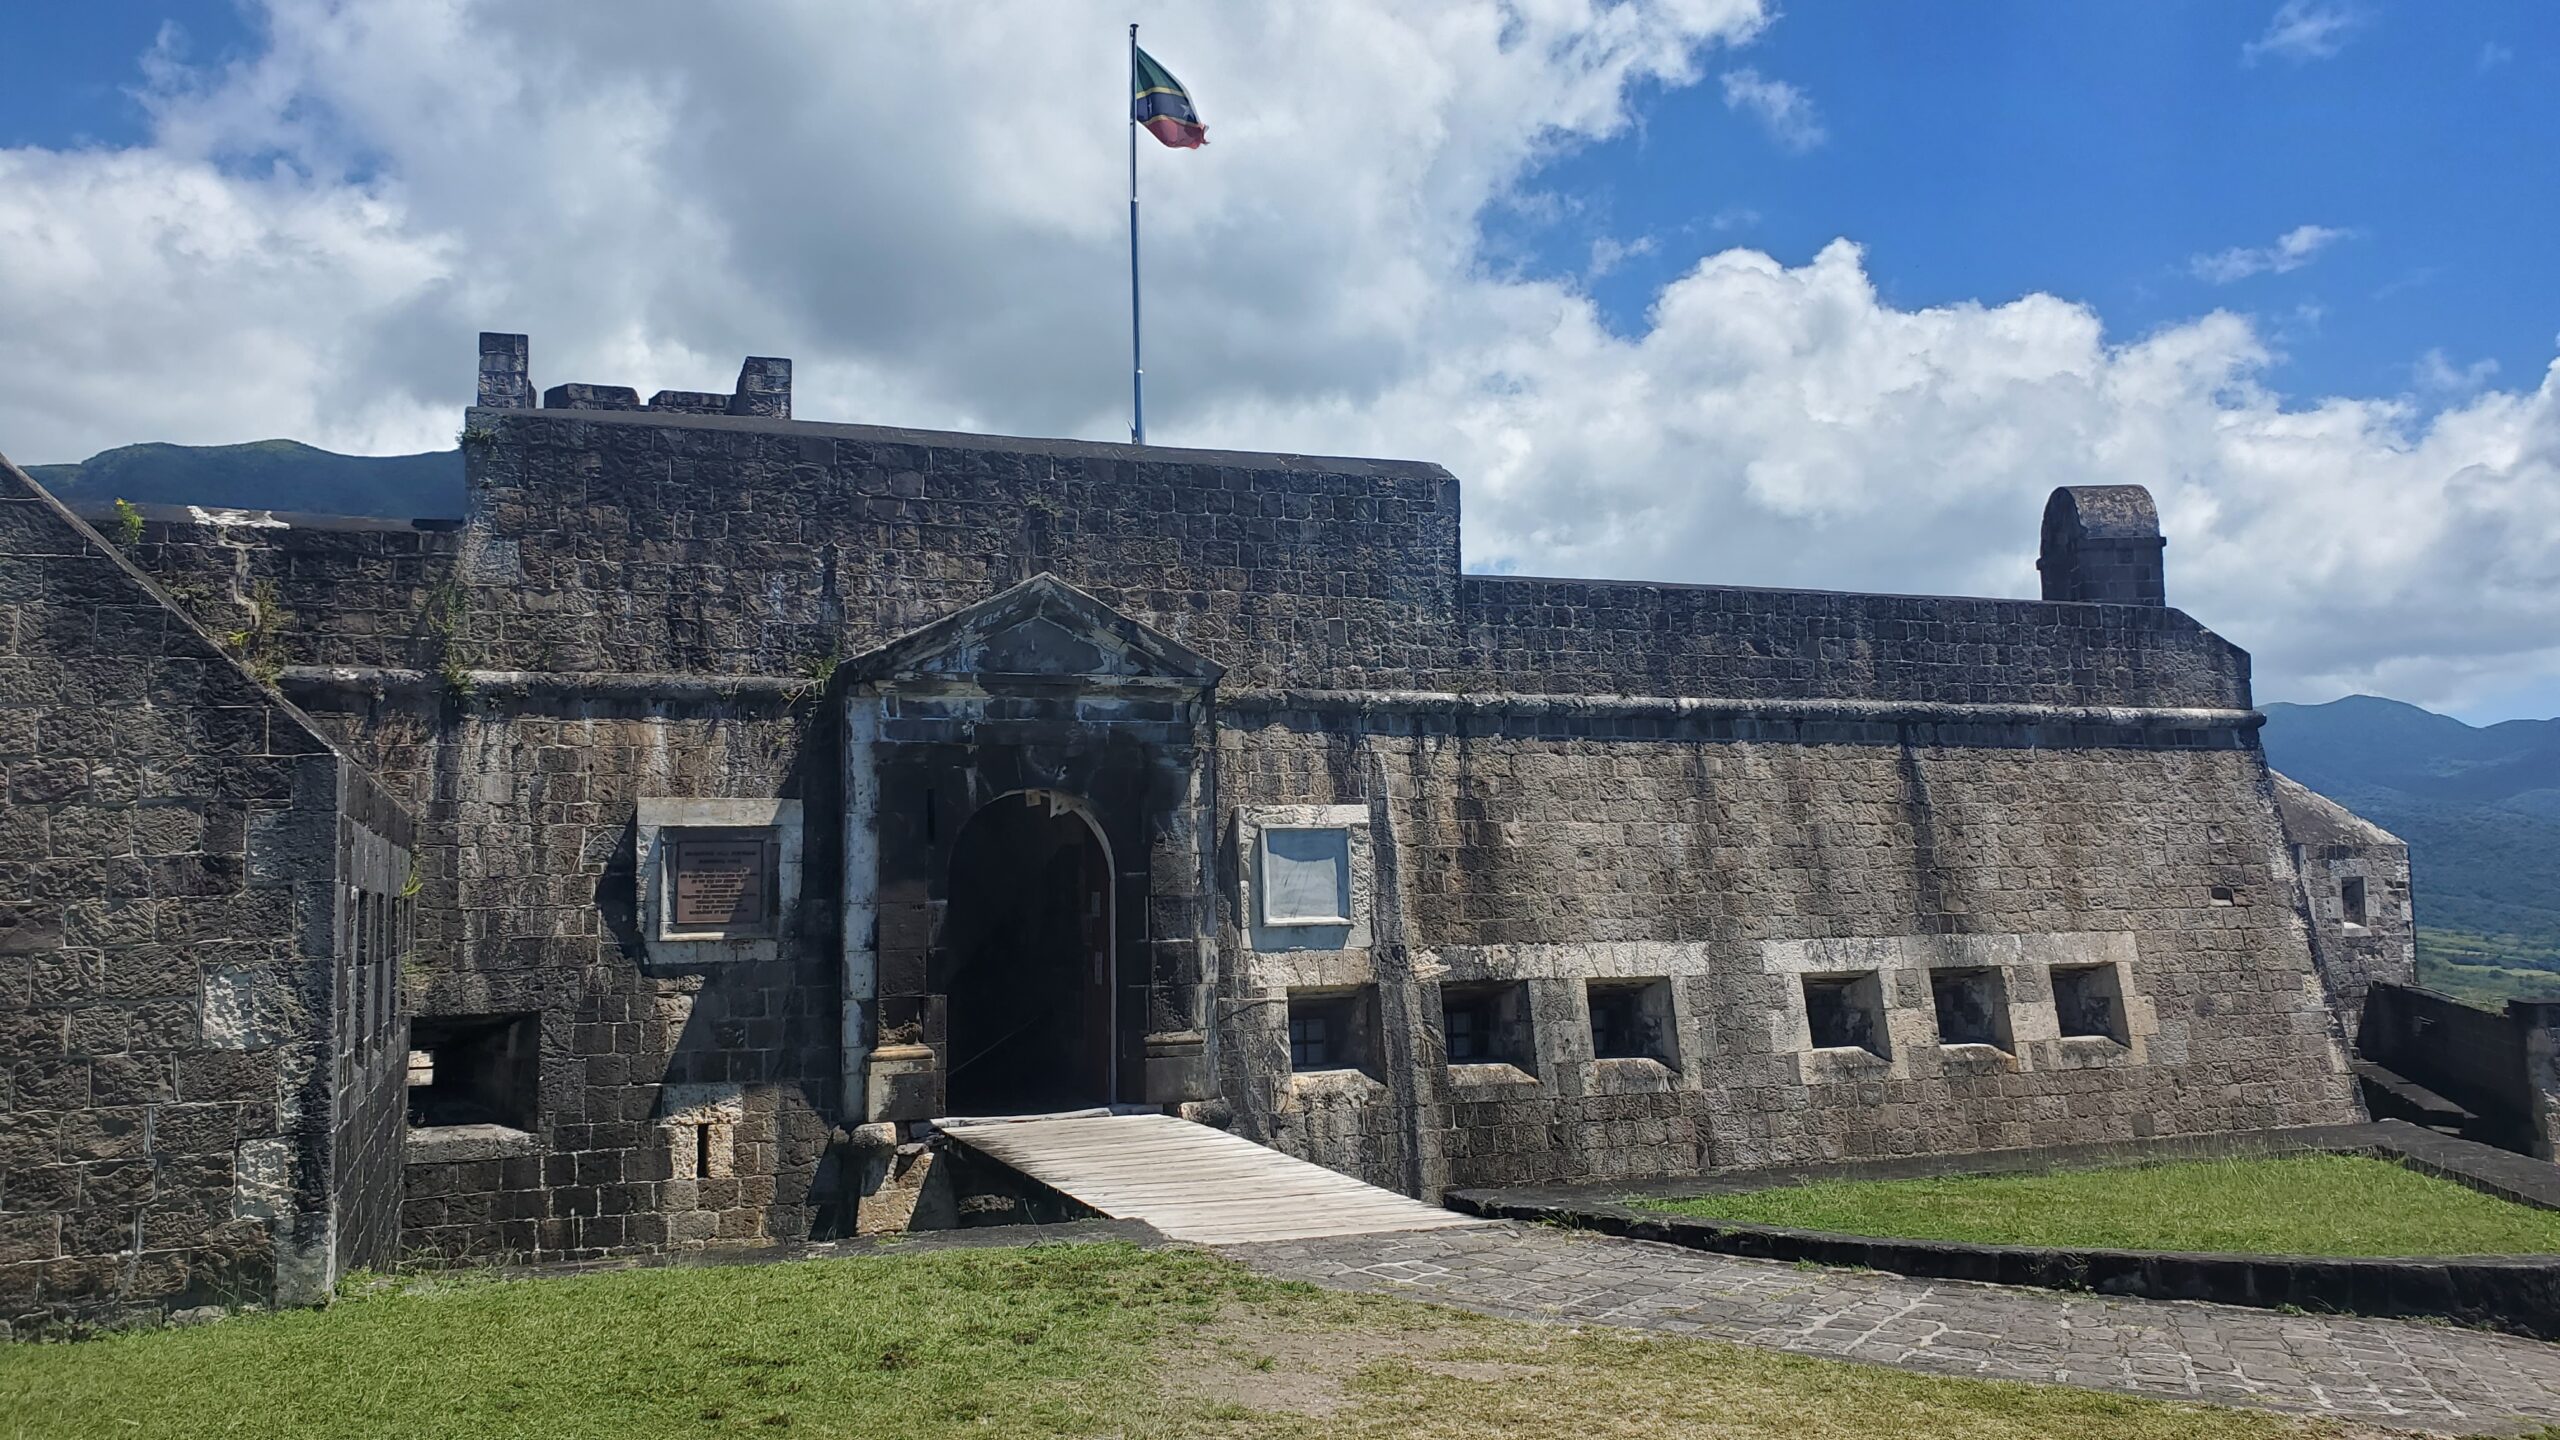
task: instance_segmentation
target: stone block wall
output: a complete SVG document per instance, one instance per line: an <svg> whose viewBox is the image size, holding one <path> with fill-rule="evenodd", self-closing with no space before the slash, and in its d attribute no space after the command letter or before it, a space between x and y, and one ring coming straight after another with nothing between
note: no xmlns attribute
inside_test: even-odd
<svg viewBox="0 0 2560 1440"><path fill-rule="evenodd" d="M420 1126L406 1141L405 1243L433 1253L561 1257L809 1234L844 1209L838 1127L931 1107L938 1037L928 982L939 846L917 804L1082 783L1113 804L1127 933L1123 1073L1280 1146L1401 1190L2331 1120L2350 1113L2291 868L2248 719L2247 655L2165 605L1943 599L1458 575L1457 484L1435 466L934 434L721 414L680 395L655 410L526 409L520 349L500 351L496 407L466 418L471 514L462 530L152 514L133 553L284 677L332 736L417 812L418 952L405 991L425 1038L482 1067L476 1035L533 1047L530 1092L502 1118ZM858 775L834 718L847 662L1048 571L1210 661L1193 740L1131 740L1166 717L978 685L954 659L950 695L871 717L877 743ZM797 924L768 957L653 962L634 905L641 800L799 801L806 815ZM1265 944L1245 917L1238 808L1366 807L1359 942ZM1350 1000L1360 1063L1292 1073L1291 995ZM1864 995L1878 1051L1815 1043L1804 986L1827 976ZM879 891L847 890L844 796L887 807L854 843L928 838L875 863ZM2006 1008L2007 1045L1939 1045L1941 994ZM847 1113L847 1078L887 1036L879 1083L913 1091L879 1115ZM1156 879L1199 864L1206 844L1226 885L1214 921ZM1452 998L1493 1036L1485 1057L1450 1062ZM1144 785L1104 779L1098 756L1153 742ZM1219 1100L1195 1095L1196 1027L1214 1030ZM1199 993L1202 933L1218 937L1217 993Z"/></svg>
<svg viewBox="0 0 2560 1440"><path fill-rule="evenodd" d="M922 626L1044 570L1226 664L1228 688L1403 689L2000 705L2246 707L2247 655L2163 604L2075 604L1459 575L1457 483L1431 464L1164 450L673 413L496 409L471 411L469 526L251 516L154 509L133 555L224 632L267 618L260 638L283 663L593 673L802 674Z"/></svg>
<svg viewBox="0 0 2560 1440"><path fill-rule="evenodd" d="M334 944L336 992L331 1033L336 1101L330 1160L337 1273L392 1266L401 1258L401 1170L406 1131L409 1014L402 992L419 928L420 874L416 866L413 818L381 784L350 761L342 763L333 871L338 880Z"/></svg>
<svg viewBox="0 0 2560 1440"><path fill-rule="evenodd" d="M460 519L407 521L150 505L137 507L145 523L124 553L178 600L197 622L216 636L239 635L254 659L271 666L302 663L437 669L459 600L450 580L460 544Z"/></svg>
<svg viewBox="0 0 2560 1440"><path fill-rule="evenodd" d="M321 1299L344 1267L390 1259L387 1187L341 1185L399 1123L376 1089L343 1085L340 1062L371 1075L400 1047L394 1008L379 1005L360 1034L343 1030L346 987L357 978L345 926L348 894L369 876L348 857L362 848L378 870L404 868L408 817L373 791L300 714L191 623L101 539L5 462L0 465L0 969L0 1325L104 1324L190 1305ZM377 996L397 952L368 946Z"/></svg>
<svg viewBox="0 0 2560 1440"><path fill-rule="evenodd" d="M838 770L818 694L773 687L672 699L618 698L543 686L483 687L459 696L416 686L376 695L319 686L320 720L426 817L418 855L422 932L405 994L422 1036L527 1024L540 1052L518 1122L410 1129L403 1245L422 1255L568 1258L705 1243L805 1238L832 1176L829 1148L838 1084ZM806 815L796 924L759 958L651 962L638 911L635 822L643 799L800 799ZM698 1126L717 1124L719 1160L701 1174ZM442 1063L471 1063L457 1047Z"/></svg>
<svg viewBox="0 0 2560 1440"><path fill-rule="evenodd" d="M1245 1133L1400 1189L1675 1173L1692 1169L2336 1122L2355 1114L2260 756L2244 731L2066 751L2032 748L1995 726L1912 744L1755 743L1663 721L1660 734L1625 736L1534 708L1519 716L1289 712L1232 717L1220 740L1220 800L1227 806L1365 803L1377 810L1376 941L1367 951L1264 953L1249 946L1229 900L1223 1009L1230 1095ZM1289 1075L1284 1013L1290 988L1375 985L1383 1011L1408 1017L1409 1043L1388 1045L1375 1081ZM1529 1063L1450 1064L1441 1013L1447 991L1518 986L1530 1016ZM1590 1017L1595 985L1658 984L1670 1060L1598 1056ZM1808 1034L1804 980L1872 976L1878 1050L1819 1048ZM1934 996L1950 977L2001 996L2006 1045L1943 1044ZM2107 1035L2069 1034L2053 991L2054 974L2122 996ZM1227 854L1231 896L1250 857Z"/></svg>
<svg viewBox="0 0 2560 1440"><path fill-rule="evenodd" d="M1195 452L691 415L474 410L468 422L493 438L465 449L474 509L459 568L470 598L466 649L478 666L534 670L800 674L830 656L852 656L1046 571L1220 659L1249 684L1291 675L1342 685L1416 674L1447 648L1457 572L1456 484L1436 465Z"/></svg>
<svg viewBox="0 0 2560 1440"><path fill-rule="evenodd" d="M2467 1138L2548 1159L2560 1158L2560 1003L2511 1000L2495 1012L2407 984L2377 980L2364 995L2359 1056L2460 1106L2460 1132Z"/></svg>
<svg viewBox="0 0 2560 1440"><path fill-rule="evenodd" d="M2376 983L2411 986L2416 984L2414 915L2408 848L2399 838L2279 773L2271 778L2301 883L2301 901L2310 919L2313 950L2345 1038L2353 1046L2361 1033L2366 991Z"/></svg>
<svg viewBox="0 0 2560 1440"><path fill-rule="evenodd" d="M1459 585L1463 646L1447 653L1426 680L1430 688L1455 691L2017 705L2247 708L2249 657L2184 614L2166 608L1821 592L1469 575Z"/></svg>

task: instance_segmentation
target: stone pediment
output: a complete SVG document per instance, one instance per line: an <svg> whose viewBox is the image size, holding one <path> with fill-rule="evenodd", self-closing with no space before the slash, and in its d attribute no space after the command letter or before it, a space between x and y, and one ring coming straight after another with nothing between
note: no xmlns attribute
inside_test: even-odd
<svg viewBox="0 0 2560 1440"><path fill-rule="evenodd" d="M1223 674L1222 667L1166 635L1046 572L987 599L955 612L854 659L847 666L856 681L960 677L1160 683L1207 689Z"/></svg>

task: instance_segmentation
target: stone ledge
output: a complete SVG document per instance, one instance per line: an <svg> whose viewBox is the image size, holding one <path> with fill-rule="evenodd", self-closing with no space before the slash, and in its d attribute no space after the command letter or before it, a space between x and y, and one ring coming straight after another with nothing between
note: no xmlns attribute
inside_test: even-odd
<svg viewBox="0 0 2560 1440"><path fill-rule="evenodd" d="M538 1135L492 1123L411 1128L407 1133L404 1163L410 1165L457 1163L542 1154L544 1145Z"/></svg>
<svg viewBox="0 0 2560 1440"><path fill-rule="evenodd" d="M1452 1191L1444 1199L1452 1209L1489 1218L1544 1222L1616 1236L1738 1256L1876 1269L1910 1276L2269 1308L2289 1305L2315 1311L2439 1319L2560 1341L2560 1255L2409 1257L2315 1257L1987 1245L1840 1234L1679 1216L1630 1208L1616 1197L1689 1198L1822 1179L1892 1179L2023 1173L2123 1160L2167 1160L2312 1153L2370 1154L2535 1208L2560 1209L2560 1167L2393 1121L2377 1123L1778 1168L1653 1182Z"/></svg>

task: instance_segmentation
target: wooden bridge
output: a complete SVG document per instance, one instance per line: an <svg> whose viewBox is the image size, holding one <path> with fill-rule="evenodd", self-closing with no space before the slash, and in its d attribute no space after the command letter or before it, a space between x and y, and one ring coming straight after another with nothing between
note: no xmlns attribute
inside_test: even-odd
<svg viewBox="0 0 2560 1440"><path fill-rule="evenodd" d="M1207 1126L1161 1114L1112 1114L1097 1111L1055 1116L939 1120L935 1125L951 1139L1111 1218L1139 1220L1174 1240L1213 1245L1431 1229L1484 1223L1357 1180Z"/></svg>

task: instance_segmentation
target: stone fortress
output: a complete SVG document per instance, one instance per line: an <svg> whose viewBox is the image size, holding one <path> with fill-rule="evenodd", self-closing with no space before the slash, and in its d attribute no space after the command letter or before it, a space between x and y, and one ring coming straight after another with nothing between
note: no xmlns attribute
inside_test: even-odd
<svg viewBox="0 0 2560 1440"><path fill-rule="evenodd" d="M936 1117L1113 1106L1164 1109L1426 1200L1452 1187L2333 1123L2363 1116L2349 1055L2367 985L2411 978L2406 850L2268 771L2244 653L2167 604L2159 523L2138 487L2058 489L2043 515L2040 601L1934 598L1462 574L1457 481L1434 465L917 432L793 420L788 361L749 359L733 395L532 383L525 337L488 334L463 432L468 516L411 522L163 509L78 519L11 466L0 473L0 1321L83 1324L209 1303L316 1300L349 1270L422 1256L556 1259L799 1239L907 1224L933 1168Z"/></svg>

